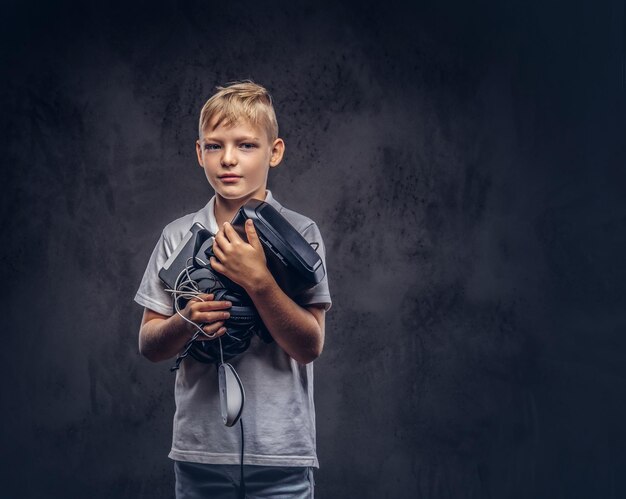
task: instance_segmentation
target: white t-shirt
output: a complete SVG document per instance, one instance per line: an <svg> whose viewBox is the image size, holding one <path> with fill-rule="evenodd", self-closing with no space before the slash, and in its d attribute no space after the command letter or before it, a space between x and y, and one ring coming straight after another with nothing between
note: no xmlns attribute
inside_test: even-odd
<svg viewBox="0 0 626 499"><path fill-rule="evenodd" d="M307 466L318 467L315 436L315 415L313 395L313 363L301 365L291 358L274 342L267 344L255 336L245 353L229 361L234 366L242 381L246 396L242 417L245 442L244 464L275 466ZM174 416L172 448L169 457L175 460L214 464L240 464L240 427L225 427L221 418L216 365L200 363L189 356L182 363L176 375L175 391L176 411ZM218 229L214 213L214 196L206 206L197 212L177 219L165 227L151 256L135 298L138 304L164 315L173 315L172 298L158 277L158 272L194 223L198 222L215 234ZM325 248L317 225L306 217L281 206L267 190L265 200L279 211L307 241L318 243L317 251L325 265ZM327 310L331 304L327 276L319 284L296 297L295 301L302 306L324 303Z"/></svg>

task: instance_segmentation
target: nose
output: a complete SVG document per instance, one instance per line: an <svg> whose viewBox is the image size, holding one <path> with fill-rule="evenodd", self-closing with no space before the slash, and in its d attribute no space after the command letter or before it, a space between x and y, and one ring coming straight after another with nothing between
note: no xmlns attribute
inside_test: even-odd
<svg viewBox="0 0 626 499"><path fill-rule="evenodd" d="M222 166L226 167L233 166L237 163L236 152L233 146L225 146L223 149L223 153L221 158L221 162Z"/></svg>

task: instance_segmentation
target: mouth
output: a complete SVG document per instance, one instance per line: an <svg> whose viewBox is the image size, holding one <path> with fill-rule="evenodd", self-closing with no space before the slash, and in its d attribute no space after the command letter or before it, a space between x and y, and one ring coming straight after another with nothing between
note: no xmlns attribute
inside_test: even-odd
<svg viewBox="0 0 626 499"><path fill-rule="evenodd" d="M227 174L219 176L218 175L219 180L224 183L236 183L241 177L241 176L233 174Z"/></svg>

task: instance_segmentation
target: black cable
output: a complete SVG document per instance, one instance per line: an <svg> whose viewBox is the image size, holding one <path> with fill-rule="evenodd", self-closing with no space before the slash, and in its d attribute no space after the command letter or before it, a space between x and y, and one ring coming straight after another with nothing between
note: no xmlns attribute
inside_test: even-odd
<svg viewBox="0 0 626 499"><path fill-rule="evenodd" d="M245 487L244 468L244 431L242 419L240 419L241 437L241 444L240 467L240 499L245 499L245 495L246 491Z"/></svg>

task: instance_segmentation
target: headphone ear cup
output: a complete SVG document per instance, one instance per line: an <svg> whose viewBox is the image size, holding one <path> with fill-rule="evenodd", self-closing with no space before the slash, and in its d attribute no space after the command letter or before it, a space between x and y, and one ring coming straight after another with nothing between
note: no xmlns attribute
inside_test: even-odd
<svg viewBox="0 0 626 499"><path fill-rule="evenodd" d="M188 352L195 360L205 363L220 363L222 357L227 361L245 352L249 348L253 335L258 334L265 343L269 343L273 340L262 321L251 299L242 288L214 271L210 265L203 267L195 267L189 271L189 278L196 282L199 290L204 293L213 293L215 301L230 301L232 305L229 310L230 316L224 323L227 330L226 334L222 336L220 341L195 341ZM181 299L179 306L184 307L188 300ZM220 342L222 349L220 353Z"/></svg>
<svg viewBox="0 0 626 499"><path fill-rule="evenodd" d="M227 333L221 337L222 347L222 352L220 352L219 341L214 340L210 341L195 341L190 349L189 354L196 360L203 363L220 363L223 355L224 362L230 360L243 353L249 348L254 333L246 335L244 338L235 336L238 332L234 331L231 337Z"/></svg>
<svg viewBox="0 0 626 499"><path fill-rule="evenodd" d="M201 268L192 270L190 277L196 281L200 290L207 293L213 293L215 301L230 301L232 305L229 310L230 316L224 324L227 329L226 334L222 336L220 341L196 341L191 347L189 353L195 360L206 363L220 363L222 358L227 361L245 352L249 348L253 335L262 331L267 331L252 301L246 293L231 289L224 286L221 279L209 268ZM222 350L220 353L220 342Z"/></svg>

